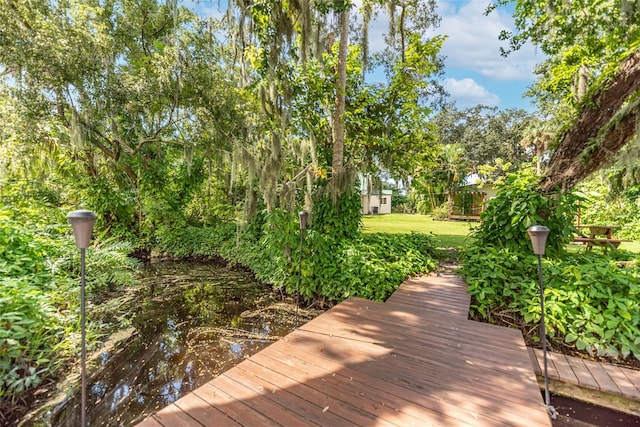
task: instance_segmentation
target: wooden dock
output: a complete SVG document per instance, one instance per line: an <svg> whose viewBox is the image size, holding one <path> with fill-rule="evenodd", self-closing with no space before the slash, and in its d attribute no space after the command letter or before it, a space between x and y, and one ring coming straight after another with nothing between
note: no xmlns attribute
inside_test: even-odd
<svg viewBox="0 0 640 427"><path fill-rule="evenodd" d="M385 304L350 298L186 396L138 424L143 427L216 426L354 426L402 426L419 425L448 426L551 426L524 342L519 331L467 320L469 301L464 282L455 276L425 276L404 283Z"/></svg>

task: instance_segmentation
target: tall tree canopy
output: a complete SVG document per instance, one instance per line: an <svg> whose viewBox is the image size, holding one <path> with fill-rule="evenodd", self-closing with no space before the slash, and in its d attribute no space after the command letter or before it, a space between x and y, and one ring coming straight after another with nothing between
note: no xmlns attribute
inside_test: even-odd
<svg viewBox="0 0 640 427"><path fill-rule="evenodd" d="M606 163L625 144L637 135L637 122L640 111L638 105L640 85L639 73L640 47L640 3L630 0L589 0L577 2L526 0L517 0L515 14L517 33L502 33L502 38L511 40L511 49L517 49L528 41L540 47L549 58L539 68L540 79L531 91L542 105L553 105L555 114L565 118L566 129L550 162L542 187L546 192L560 188L570 189L575 183ZM512 2L505 0L499 0L493 7Z"/></svg>
<svg viewBox="0 0 640 427"><path fill-rule="evenodd" d="M444 38L423 36L425 29L438 24L433 0L390 1L366 0L358 7L350 1L226 2L219 18L198 16L179 2L116 0L30 0L21 2L10 0L0 5L0 65L2 73L2 160L5 174L63 182L75 189L68 192L98 211L110 226L131 230L153 227L186 216L214 212L229 221L244 211L244 220L254 216L260 204L269 211L279 208L292 212L303 202L308 209L323 187L338 193L353 190L353 173L345 174L346 169L370 172L385 169L397 176L408 175L428 153L433 133L426 123L430 104L440 93L433 80L442 66L438 53ZM359 16L372 16L384 7L390 18L386 54L366 60L368 20ZM390 82L371 86L361 77L374 67L385 67ZM355 32L349 21L360 27Z"/></svg>

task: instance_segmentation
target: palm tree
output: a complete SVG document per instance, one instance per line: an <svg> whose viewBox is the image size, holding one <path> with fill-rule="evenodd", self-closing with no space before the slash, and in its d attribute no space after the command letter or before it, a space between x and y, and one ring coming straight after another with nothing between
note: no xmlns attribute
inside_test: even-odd
<svg viewBox="0 0 640 427"><path fill-rule="evenodd" d="M520 144L527 150L533 149L534 154L536 158L536 169L537 175L541 175L541 168L542 160L545 154L549 149L552 142L554 141L555 137L554 133L550 131L548 123L534 117L525 130L522 138Z"/></svg>

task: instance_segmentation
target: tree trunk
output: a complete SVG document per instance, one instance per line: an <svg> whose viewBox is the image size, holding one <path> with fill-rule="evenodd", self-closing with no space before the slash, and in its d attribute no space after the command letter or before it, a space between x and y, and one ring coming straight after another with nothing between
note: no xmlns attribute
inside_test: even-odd
<svg viewBox="0 0 640 427"><path fill-rule="evenodd" d="M634 138L640 129L640 49L625 59L617 72L612 78L610 84L590 97L584 104L582 111L577 121L562 137L558 146L551 159L541 185L541 190L548 193L558 190L570 190L581 180L604 165L628 142Z"/></svg>
<svg viewBox="0 0 640 427"><path fill-rule="evenodd" d="M344 148L345 126L344 121L345 103L346 81L346 74L348 43L349 19L349 10L347 9L341 13L340 18L341 30L339 46L338 68L337 73L335 107L332 132L333 140L332 174L334 179L343 173L344 165Z"/></svg>

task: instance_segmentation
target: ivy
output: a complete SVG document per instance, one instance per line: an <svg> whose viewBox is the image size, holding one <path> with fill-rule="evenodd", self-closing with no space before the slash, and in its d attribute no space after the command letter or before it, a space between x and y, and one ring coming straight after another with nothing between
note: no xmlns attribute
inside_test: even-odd
<svg viewBox="0 0 640 427"><path fill-rule="evenodd" d="M537 177L530 171L525 171L507 176L506 183L499 187L498 195L489 204L487 208L481 215L482 225L472 233L475 240L479 245L510 249L516 251L527 251L530 247L530 240L526 230L533 225L544 225L550 229L547 250L548 254L558 254L563 252L566 244L572 239L575 231L572 221L577 211L577 197L570 195L549 196L538 191Z"/></svg>
<svg viewBox="0 0 640 427"><path fill-rule="evenodd" d="M548 337L552 347L569 347L593 355L625 358L631 355L640 359L640 304L637 297L640 292L640 270L637 265L623 269L613 260L603 254L568 254L559 259L545 259L543 264L545 292L545 321ZM495 322L508 322L521 328L532 342L539 339L535 325L540 321L539 285L537 281L537 261L535 255L519 253L508 249L487 248L483 251L476 249L468 253L464 269L469 291L472 297L471 316Z"/></svg>
<svg viewBox="0 0 640 427"><path fill-rule="evenodd" d="M471 316L495 323L508 324L520 328L530 341L537 342L539 338L537 326L541 318L537 263L537 258L532 252L527 229L530 225L539 224L549 227L550 233L543 265L546 330L551 346L572 348L595 356L625 357L632 356L640 359L640 304L637 297L640 292L640 269L637 263L628 262L630 255L620 250L606 254L595 253L567 253L565 246L574 229L571 223L575 214L574 202L576 198L570 195L552 198L538 192L533 176L524 175L510 178L482 216L483 223L474 233L475 240L465 253L463 270L472 299ZM624 259L626 267L619 266Z"/></svg>

